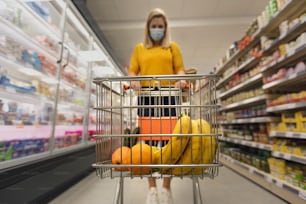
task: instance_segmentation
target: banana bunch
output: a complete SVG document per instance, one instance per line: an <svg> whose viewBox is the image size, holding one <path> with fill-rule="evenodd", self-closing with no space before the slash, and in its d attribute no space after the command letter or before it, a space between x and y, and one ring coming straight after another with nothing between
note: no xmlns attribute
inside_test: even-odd
<svg viewBox="0 0 306 204"><path fill-rule="evenodd" d="M190 136L185 136L183 135L190 134L191 128L190 129L191 124L191 120L190 117L186 115L182 115L178 121L177 121L172 133L175 136L170 137L170 139L166 146L160 149L162 150L157 151L154 153L157 159L156 163L163 164L175 164L180 159L184 152L190 140ZM161 172L165 173L170 169L168 168L163 168Z"/></svg>
<svg viewBox="0 0 306 204"><path fill-rule="evenodd" d="M195 139L193 143L189 145L187 145L191 147L194 146L197 148L193 148L185 149L188 151L183 155L187 154L188 155L182 157L182 158L179 162L182 164L208 164L212 163L215 157L217 148L217 138L213 136L206 136L203 134L209 134L211 133L211 129L209 124L207 121L198 119L194 121L196 127L194 132L192 138L197 138L199 139ZM202 168L192 168L188 167L190 168L177 168L178 170L174 169L172 174L178 175L182 175L190 173L194 174L202 174L202 172L206 169ZM201 135L200 138L197 134Z"/></svg>
<svg viewBox="0 0 306 204"><path fill-rule="evenodd" d="M200 163L201 158L202 146L202 139L203 139L200 135L200 127L198 122L194 120L191 121L192 125L192 135L193 135L190 139L188 144L187 147L184 152L176 163L177 164L196 164ZM186 174L192 169L190 168L175 168L169 171L176 175L182 174Z"/></svg>
<svg viewBox="0 0 306 204"><path fill-rule="evenodd" d="M201 159L199 164L211 164L215 158L216 156L218 142L217 144L217 137L215 136L205 136L203 135L202 138L202 146L203 150L201 152L202 154L200 155ZM200 126L200 132L203 134L210 134L211 133L211 129L209 123L206 121L202 119L203 120L197 120L197 121ZM202 174L202 172L206 169L202 168L193 168L195 169L190 168L189 174L190 170L193 174Z"/></svg>
<svg viewBox="0 0 306 204"><path fill-rule="evenodd" d="M168 144L159 151L161 152L156 152L158 160L157 163L164 164L207 164L212 163L215 157L217 148L217 138L213 136L208 136L202 135L211 133L211 129L209 124L207 121L198 119L199 120L191 120L189 116L184 115L177 123L174 129L173 134L182 134L182 136L176 136L172 137ZM201 174L206 169L202 168L197 168L185 167L183 168L165 168L161 171L164 173L168 173L176 175L184 175L189 173L196 174ZM192 136L183 136L185 134L190 134L191 131Z"/></svg>

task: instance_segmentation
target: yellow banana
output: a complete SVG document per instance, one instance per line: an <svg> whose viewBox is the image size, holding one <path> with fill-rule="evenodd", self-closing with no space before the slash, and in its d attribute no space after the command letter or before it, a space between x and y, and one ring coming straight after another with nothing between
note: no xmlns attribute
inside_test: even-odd
<svg viewBox="0 0 306 204"><path fill-rule="evenodd" d="M192 120L192 134L193 134L183 154L176 164L197 164L200 162L201 158L201 151L203 151L201 145L202 147L202 139L203 139L200 134L200 127L198 121ZM175 168L172 170L172 174L177 175L184 175L190 172L193 169L190 167L185 167L183 168ZM171 173L171 169L169 172Z"/></svg>
<svg viewBox="0 0 306 204"><path fill-rule="evenodd" d="M163 147L160 151L154 153L157 159L157 163L162 164L175 164L179 159L183 153L187 146L190 139L190 137L182 135L190 134L190 125L191 121L190 117L186 115L182 115L180 119L177 122L174 128L172 133L175 134L179 134L183 136L172 136L171 136L169 141L167 145ZM165 173L170 168L163 168L161 171Z"/></svg>
<svg viewBox="0 0 306 204"><path fill-rule="evenodd" d="M202 137L202 141L203 149L202 147L203 152L202 153L202 157L200 160L200 164L211 164L215 158L216 154L217 146L217 140L216 136L205 136L203 135ZM208 122L202 119L203 120L199 119L197 121L199 124L201 131L202 135L203 134L209 134L213 132L211 132L211 128ZM195 168L193 172L193 174L202 174L202 172L207 168Z"/></svg>

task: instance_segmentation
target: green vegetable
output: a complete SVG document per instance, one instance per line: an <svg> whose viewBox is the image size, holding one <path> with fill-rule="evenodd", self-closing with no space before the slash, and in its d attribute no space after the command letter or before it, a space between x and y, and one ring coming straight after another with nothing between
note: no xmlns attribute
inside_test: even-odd
<svg viewBox="0 0 306 204"><path fill-rule="evenodd" d="M125 136L123 141L123 146L131 147L135 145L136 143L137 145L138 137L136 136ZM136 127L132 132L133 135L138 134L140 134L140 128L138 127ZM131 133L130 129L128 128L127 128L124 130L124 134L126 135L130 135Z"/></svg>

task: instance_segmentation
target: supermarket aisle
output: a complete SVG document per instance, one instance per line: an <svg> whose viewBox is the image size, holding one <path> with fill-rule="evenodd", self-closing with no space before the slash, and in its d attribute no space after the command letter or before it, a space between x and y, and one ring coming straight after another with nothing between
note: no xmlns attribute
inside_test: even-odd
<svg viewBox="0 0 306 204"><path fill-rule="evenodd" d="M256 185L233 172L225 167L221 167L219 176L214 179L215 180L209 179L200 180L203 202L211 204L256 204L260 203L265 204L283 204L287 203ZM94 173L74 186L52 201L50 204L63 204L67 203L82 204L111 204L113 199L115 186L117 180L108 178L101 180ZM147 190L147 181L144 179L135 178L133 179L125 178L125 190L124 194L125 198L125 204L140 204L144 203ZM192 183L190 178L183 179L175 178L172 183L173 193L175 204L192 204ZM158 180L158 185L161 186L161 180Z"/></svg>

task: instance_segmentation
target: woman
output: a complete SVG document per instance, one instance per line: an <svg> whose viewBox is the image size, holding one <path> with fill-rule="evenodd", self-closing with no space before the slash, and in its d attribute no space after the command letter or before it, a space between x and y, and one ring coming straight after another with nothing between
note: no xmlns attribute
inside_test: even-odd
<svg viewBox="0 0 306 204"><path fill-rule="evenodd" d="M147 75L170 75L175 74L180 75L185 74L182 56L178 45L170 39L170 33L167 18L165 12L157 7L149 13L146 24L144 43L137 44L133 51L130 63L128 76ZM163 186L160 203L173 204L170 185L171 183L171 178L164 177ZM159 204L156 186L156 178L149 178L149 191L146 203L149 204ZM155 86L148 81L131 81L131 88L136 89L146 86ZM171 82L162 80L160 86L169 86L169 83L173 83L177 88L183 88L187 85L185 80Z"/></svg>

